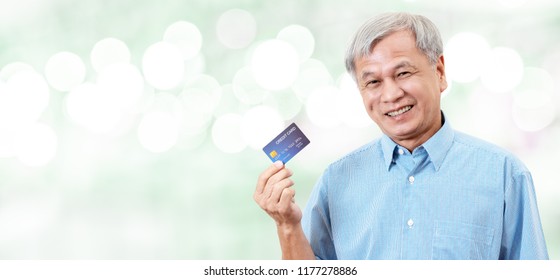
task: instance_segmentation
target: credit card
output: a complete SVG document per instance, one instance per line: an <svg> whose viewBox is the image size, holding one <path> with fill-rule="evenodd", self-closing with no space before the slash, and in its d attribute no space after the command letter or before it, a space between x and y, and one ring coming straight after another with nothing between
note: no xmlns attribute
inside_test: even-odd
<svg viewBox="0 0 560 280"><path fill-rule="evenodd" d="M303 133L295 123L292 123L283 131L262 149L272 162L281 161L285 164L311 142Z"/></svg>

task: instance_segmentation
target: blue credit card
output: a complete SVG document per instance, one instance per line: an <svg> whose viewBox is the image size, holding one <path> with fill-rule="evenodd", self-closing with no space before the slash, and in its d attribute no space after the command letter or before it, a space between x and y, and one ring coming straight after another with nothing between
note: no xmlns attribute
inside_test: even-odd
<svg viewBox="0 0 560 280"><path fill-rule="evenodd" d="M311 142L303 133L294 122L283 131L262 149L268 157L274 162L280 160L285 164Z"/></svg>

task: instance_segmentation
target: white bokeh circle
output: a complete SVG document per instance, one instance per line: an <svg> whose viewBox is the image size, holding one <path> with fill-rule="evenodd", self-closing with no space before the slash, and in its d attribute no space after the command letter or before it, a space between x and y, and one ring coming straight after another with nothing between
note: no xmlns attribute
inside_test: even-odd
<svg viewBox="0 0 560 280"><path fill-rule="evenodd" d="M299 56L300 61L304 61L310 58L313 53L315 46L315 40L313 35L309 29L303 26L299 25L291 25L282 29L278 34L276 38L287 42L294 46Z"/></svg>
<svg viewBox="0 0 560 280"><path fill-rule="evenodd" d="M251 70L256 82L265 89L274 90L281 90L290 87L296 79L299 71L299 57L297 52L292 45L284 41L276 39L272 39L261 43L255 48L251 58Z"/></svg>
<svg viewBox="0 0 560 280"><path fill-rule="evenodd" d="M267 106L261 105L250 109L244 114L241 126L241 134L246 144L256 150L260 150L280 132L284 129L284 123L277 111Z"/></svg>
<svg viewBox="0 0 560 280"><path fill-rule="evenodd" d="M185 69L185 65L182 51L176 46L167 42L158 42L148 47L143 56L142 63L142 68L144 76L147 82L155 88L162 90L167 90L172 89L178 86L184 78Z"/></svg>
<svg viewBox="0 0 560 280"><path fill-rule="evenodd" d="M232 113L228 113L219 117L214 123L212 127L212 140L214 144L217 148L223 152L228 153L236 153L240 152L245 149L247 145L244 140L241 133L241 126L244 118L240 115Z"/></svg>
<svg viewBox="0 0 560 280"><path fill-rule="evenodd" d="M110 38L105 38L97 42L92 49L90 55L90 59L93 67L96 72L102 71L104 67L116 63L129 63L131 58L131 54L129 49L127 45L122 41L118 39L109 37Z"/></svg>
<svg viewBox="0 0 560 280"><path fill-rule="evenodd" d="M164 32L163 41L170 43L176 46L181 52L183 56L183 59L188 60L193 58L198 55L200 51L202 46L203 38L201 33L198 27L192 23L185 21L179 21L170 25Z"/></svg>
<svg viewBox="0 0 560 280"><path fill-rule="evenodd" d="M250 12L240 9L233 9L225 12L220 16L216 24L216 31L218 39L224 46L233 49L239 49L247 47L248 45L252 43L256 35L257 27L256 21Z"/></svg>
<svg viewBox="0 0 560 280"><path fill-rule="evenodd" d="M338 88L331 86L324 87L315 89L309 96L306 103L306 113L312 123L320 127L327 128L332 128L337 126L342 122L342 118L340 110L341 102L341 94Z"/></svg>
<svg viewBox="0 0 560 280"><path fill-rule="evenodd" d="M482 67L486 62L490 53L490 48L489 44L485 38L478 34L469 32L462 32L451 37L445 46L444 51L446 66L446 75L454 81L462 83L472 82L481 75Z"/></svg>
<svg viewBox="0 0 560 280"><path fill-rule="evenodd" d="M50 57L47 62L45 68L45 77L49 84L55 89L61 91L68 91L80 84L85 80L86 72L85 64L79 56L70 52L59 52Z"/></svg>
<svg viewBox="0 0 560 280"><path fill-rule="evenodd" d="M173 147L177 142L179 134L179 126L176 118L171 113L165 112L151 112L143 116L138 127L137 133L140 144L146 149L155 153L162 153L167 151Z"/></svg>
<svg viewBox="0 0 560 280"><path fill-rule="evenodd" d="M514 49L502 47L495 47L490 53L487 60L482 67L481 81L484 86L493 92L501 93L510 91L520 84L523 74L523 69L524 67L522 58Z"/></svg>
<svg viewBox="0 0 560 280"><path fill-rule="evenodd" d="M53 129L45 124L39 123L35 123L23 127L16 133L15 138L16 156L19 161L28 166L34 167L43 166L50 162L55 157L57 148L58 139Z"/></svg>

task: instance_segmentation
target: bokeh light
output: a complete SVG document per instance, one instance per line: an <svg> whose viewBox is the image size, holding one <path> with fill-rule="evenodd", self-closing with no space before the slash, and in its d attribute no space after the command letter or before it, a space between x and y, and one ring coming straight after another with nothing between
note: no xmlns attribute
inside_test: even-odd
<svg viewBox="0 0 560 280"><path fill-rule="evenodd" d="M147 109L145 113L161 112L165 112L172 115L176 120L180 121L183 117L185 112L185 107L184 109L183 103L180 97L174 94L167 92L155 92L152 101L149 108Z"/></svg>
<svg viewBox="0 0 560 280"><path fill-rule="evenodd" d="M556 113L554 104L548 103L541 107L537 108L529 108L518 105L520 104L515 103L513 107L513 119L515 123L520 129L524 131L533 132L541 130L545 128L550 125L556 116Z"/></svg>
<svg viewBox="0 0 560 280"><path fill-rule="evenodd" d="M248 105L241 104L237 97L236 97L234 92L234 88L232 84L226 84L222 86L222 90L221 88L222 95L214 111L214 116L217 117L230 113L236 113L241 114L244 112L244 108L249 108Z"/></svg>
<svg viewBox="0 0 560 280"><path fill-rule="evenodd" d="M35 72L35 69L30 65L26 63L22 62L15 62L8 64L1 68L0 73L0 81L6 81L14 74L21 71L28 71Z"/></svg>
<svg viewBox="0 0 560 280"><path fill-rule="evenodd" d="M261 105L252 108L245 113L241 125L241 134L245 143L250 147L256 150L260 150L274 137L281 131L284 129L284 123L280 115L273 109L269 107Z"/></svg>
<svg viewBox="0 0 560 280"><path fill-rule="evenodd" d="M213 77L206 75L200 75L188 81L179 97L183 105L184 109L183 124L182 123L183 133L191 135L199 134L208 127L212 119L214 112L218 106L221 98L221 86Z"/></svg>
<svg viewBox="0 0 560 280"><path fill-rule="evenodd" d="M334 80L325 65L320 61L313 59L309 59L301 65L299 73L292 87L292 88L301 102L306 102L308 97L310 93L314 91L315 89L327 86L334 86Z"/></svg>
<svg viewBox="0 0 560 280"><path fill-rule="evenodd" d="M234 93L236 97L241 103L249 105L253 105L261 103L264 99L269 93L269 91L260 86L257 82L255 77L253 73L249 67L245 67L238 70L235 75L233 79L233 87Z"/></svg>
<svg viewBox="0 0 560 280"><path fill-rule="evenodd" d="M34 123L20 128L15 135L15 140L14 140L16 152L16 156L19 161L28 166L35 167L42 166L46 164L54 158L56 154L58 139L52 128L47 125L40 123Z"/></svg>
<svg viewBox="0 0 560 280"><path fill-rule="evenodd" d="M311 31L307 28L303 26L297 25L291 25L282 29L278 34L276 38L287 42L294 46L298 54L300 61L304 61L310 58L313 53L315 45L315 40Z"/></svg>
<svg viewBox="0 0 560 280"><path fill-rule="evenodd" d="M95 104L93 101L98 98L98 90L96 84L85 83L74 88L66 97L66 110L68 117L76 123L81 125L86 126L93 121L96 117L96 111L92 110L92 103Z"/></svg>
<svg viewBox="0 0 560 280"><path fill-rule="evenodd" d="M194 135L205 131L212 121L213 113L207 109L213 106L211 99L211 97L208 92L198 88L194 88L185 93L181 94L180 98L184 108L182 122L182 132L189 135ZM197 103L198 101L206 103L199 107Z"/></svg>
<svg viewBox="0 0 560 280"><path fill-rule="evenodd" d="M98 85L90 83L85 83L76 87L66 96L65 103L66 111L71 121L95 134L105 134L113 131L123 118L123 112L111 96L107 92L100 90Z"/></svg>
<svg viewBox="0 0 560 280"><path fill-rule="evenodd" d="M241 115L231 113L219 117L214 123L212 129L212 140L215 146L222 151L226 153L237 153L242 151L247 145L244 140L241 134L241 126L243 119Z"/></svg>
<svg viewBox="0 0 560 280"><path fill-rule="evenodd" d="M341 97L340 90L333 86L325 86L327 87L317 88L311 93L306 103L306 112L309 119L313 124L323 128L333 128L339 125L343 119L340 111Z"/></svg>
<svg viewBox="0 0 560 280"><path fill-rule="evenodd" d="M539 108L553 101L554 91L554 81L551 75L544 69L532 67L528 67L524 69L523 79L514 92L514 101L519 106L527 108Z"/></svg>
<svg viewBox="0 0 560 280"><path fill-rule="evenodd" d="M94 45L90 54L90 58L92 66L96 72L101 72L103 68L109 65L117 63L129 63L131 58L131 54L129 49L127 45L122 41L118 39L109 37L110 38L105 38L99 41Z"/></svg>
<svg viewBox="0 0 560 280"><path fill-rule="evenodd" d="M217 80L213 77L208 75L199 75L188 80L185 84L182 94L185 95L189 95L192 90L199 90L205 93L204 95L199 98L195 100L190 100L190 106L196 106L200 110L206 113L211 113L214 111L218 104L222 95L222 90L221 86Z"/></svg>
<svg viewBox="0 0 560 280"><path fill-rule="evenodd" d="M168 90L177 87L184 77L185 69L183 54L180 49L173 44L166 42L158 42L148 47L143 56L142 63L142 68L144 76L147 82L154 87L161 90Z"/></svg>
<svg viewBox="0 0 560 280"><path fill-rule="evenodd" d="M176 46L181 52L185 60L191 59L198 55L202 46L203 39L198 27L193 24L189 22L183 21L179 21L172 24L166 29L163 37L163 41L170 43Z"/></svg>
<svg viewBox="0 0 560 280"><path fill-rule="evenodd" d="M485 38L478 34L469 32L462 32L452 36L444 47L444 53L446 64L446 74L454 81L462 83L472 82L480 76L482 67L488 59L490 48L489 44Z"/></svg>
<svg viewBox="0 0 560 280"><path fill-rule="evenodd" d="M32 123L38 120L49 104L50 94L48 86L43 77L34 71L28 70L23 70L12 74L5 84L0 95L1 100L0 105L0 127L15 129L23 125Z"/></svg>
<svg viewBox="0 0 560 280"><path fill-rule="evenodd" d="M291 86L296 79L299 69L299 57L297 52L292 45L284 41L275 39L260 43L255 49L251 59L251 71L257 83L265 89L274 90L281 90Z"/></svg>
<svg viewBox="0 0 560 280"><path fill-rule="evenodd" d="M345 73L339 78L340 98L340 103L338 107L340 108L344 124L354 128L364 128L372 125L373 121L366 112L361 95L354 80L349 74Z"/></svg>
<svg viewBox="0 0 560 280"><path fill-rule="evenodd" d="M514 93L513 115L513 119L516 125L521 129L525 131L538 131L550 125L556 116L556 102L554 94L554 81L549 73L543 69L531 67L525 68L523 78L520 85L516 89Z"/></svg>
<svg viewBox="0 0 560 280"><path fill-rule="evenodd" d="M50 57L45 66L45 76L49 84L55 89L61 91L68 91L80 84L84 81L86 74L85 64L79 56L70 52L59 52Z"/></svg>
<svg viewBox="0 0 560 280"><path fill-rule="evenodd" d="M202 53L199 53L199 54L190 59L186 60L185 63L185 79L191 78L200 75L204 74L206 70L206 59Z"/></svg>
<svg viewBox="0 0 560 280"><path fill-rule="evenodd" d="M257 28L256 21L252 15L252 14L245 10L239 9L233 9L225 12L220 16L216 24L216 31L218 39L224 46L233 49L240 49L246 47L252 43L256 35Z"/></svg>
<svg viewBox="0 0 560 280"><path fill-rule="evenodd" d="M511 120L511 97L498 94L492 94L480 87L470 94L464 104L460 104L459 111L462 117L453 119L452 126L460 126L464 132L471 134L494 143L507 143L507 145L515 145L511 140L516 137L512 137L516 132ZM444 107L444 111L447 115L449 111Z"/></svg>
<svg viewBox="0 0 560 280"><path fill-rule="evenodd" d="M514 50L510 48L500 47L495 47L490 53L486 62L482 65L481 81L484 85L487 88L493 92L500 93L511 91L513 89L520 83L523 76L523 62L521 56Z"/></svg>
<svg viewBox="0 0 560 280"><path fill-rule="evenodd" d="M124 112L129 112L136 108L140 103L140 99L144 92L144 80L139 70L134 65L127 63L115 63L103 68L97 79L97 84L101 92L110 99L106 101L113 103Z"/></svg>
<svg viewBox="0 0 560 280"><path fill-rule="evenodd" d="M177 143L179 132L178 122L174 116L167 112L154 112L144 115L138 127L137 133L140 144L146 149L155 153L162 153L172 148Z"/></svg>
<svg viewBox="0 0 560 280"><path fill-rule="evenodd" d="M277 91L272 94L267 95L267 96L263 102L263 104L276 110L281 116L283 120L289 120L297 117L303 107L303 103L300 101L292 90L287 89L282 91Z"/></svg>

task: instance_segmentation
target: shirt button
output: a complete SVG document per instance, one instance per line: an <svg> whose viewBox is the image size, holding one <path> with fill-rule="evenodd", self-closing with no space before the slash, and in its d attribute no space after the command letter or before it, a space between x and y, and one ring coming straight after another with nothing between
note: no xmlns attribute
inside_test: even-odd
<svg viewBox="0 0 560 280"><path fill-rule="evenodd" d="M415 179L414 176L410 176L408 179L408 181L411 183L409 184L413 184Z"/></svg>
<svg viewBox="0 0 560 280"><path fill-rule="evenodd" d="M404 151L402 149L398 149L398 153L399 155L403 155L404 153Z"/></svg>
<svg viewBox="0 0 560 280"><path fill-rule="evenodd" d="M407 222L408 227L411 228L413 227L414 223L415 222L411 219L410 218Z"/></svg>

